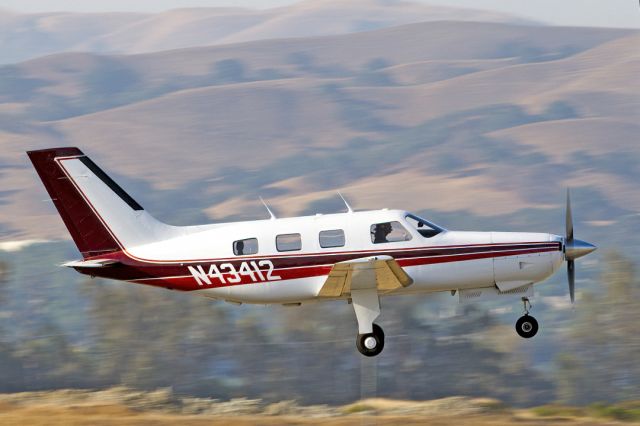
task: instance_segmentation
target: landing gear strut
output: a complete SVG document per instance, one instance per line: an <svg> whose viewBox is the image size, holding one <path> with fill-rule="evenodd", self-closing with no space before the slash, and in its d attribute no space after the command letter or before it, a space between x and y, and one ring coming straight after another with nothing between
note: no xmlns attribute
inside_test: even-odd
<svg viewBox="0 0 640 426"><path fill-rule="evenodd" d="M524 315L517 320L515 327L518 335L524 338L531 338L535 336L539 328L537 320L532 316L529 315L529 310L532 306L530 303L528 298L524 297L522 299L524 306Z"/></svg>

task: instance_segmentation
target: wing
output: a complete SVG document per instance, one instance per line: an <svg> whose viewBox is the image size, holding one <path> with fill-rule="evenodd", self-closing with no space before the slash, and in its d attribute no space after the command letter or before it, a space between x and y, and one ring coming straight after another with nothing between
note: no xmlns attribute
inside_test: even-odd
<svg viewBox="0 0 640 426"><path fill-rule="evenodd" d="M389 256L375 256L336 263L333 267L319 293L319 297L329 297L333 298L351 294L351 290L377 289L379 293L387 293L411 285L414 281L393 258Z"/></svg>

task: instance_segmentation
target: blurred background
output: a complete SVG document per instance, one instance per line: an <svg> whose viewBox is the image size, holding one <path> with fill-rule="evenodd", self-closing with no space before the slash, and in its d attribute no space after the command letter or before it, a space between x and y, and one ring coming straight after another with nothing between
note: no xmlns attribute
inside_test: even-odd
<svg viewBox="0 0 640 426"><path fill-rule="evenodd" d="M544 20L550 6L507 8L490 1L476 2L481 9L466 9L470 2L355 1L245 2L249 8L217 7L164 10L84 10L75 3L51 2L7 2L0 16L0 392L123 386L149 390L167 386L178 394L221 399L245 397L269 401L296 400L305 404L346 404L365 397L423 400L457 395L491 397L519 407L556 403L579 405L640 399L640 312L639 244L640 214L640 84L640 18L637 2L590 3L579 10L557 5L562 21ZM513 327L523 308L518 300L464 306L448 294L384 299L380 320L389 340L382 355L365 361L353 346L356 324L352 308L345 303L326 303L296 308L228 305L184 294L85 277L57 265L80 257L24 152L52 146L80 146L154 216L175 225L267 217L258 197L265 197L279 216L342 211L339 189L356 209L399 208L413 211L451 230L564 232L564 193L571 186L576 237L599 245L599 251L577 263L577 303L571 307L564 271L538 286L532 314L541 322L541 332L532 340L519 339Z"/></svg>

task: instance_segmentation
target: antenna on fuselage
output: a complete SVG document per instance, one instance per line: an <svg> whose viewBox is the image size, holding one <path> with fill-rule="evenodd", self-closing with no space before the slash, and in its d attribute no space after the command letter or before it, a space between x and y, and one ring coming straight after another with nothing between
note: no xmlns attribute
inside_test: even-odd
<svg viewBox="0 0 640 426"><path fill-rule="evenodd" d="M276 218L276 217L267 204L262 197L259 197L260 200L268 212L271 220L275 220Z"/></svg>
<svg viewBox="0 0 640 426"><path fill-rule="evenodd" d="M340 191L337 191L337 193L340 197L344 203L347 209L348 213L353 213L353 209L352 208L347 201L343 196Z"/></svg>

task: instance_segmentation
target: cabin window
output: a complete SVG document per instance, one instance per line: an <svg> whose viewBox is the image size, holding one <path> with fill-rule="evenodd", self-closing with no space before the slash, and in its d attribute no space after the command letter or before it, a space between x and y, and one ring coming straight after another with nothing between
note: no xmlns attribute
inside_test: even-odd
<svg viewBox="0 0 640 426"><path fill-rule="evenodd" d="M250 255L258 253L258 240L255 238L249 238L251 239L246 239L235 241L233 243L233 250L234 254L239 256L242 255Z"/></svg>
<svg viewBox="0 0 640 426"><path fill-rule="evenodd" d="M319 243L322 248L343 247L345 244L345 236L344 231L340 229L334 230L327 230L319 232Z"/></svg>
<svg viewBox="0 0 640 426"><path fill-rule="evenodd" d="M371 240L374 244L404 241L408 241L412 239L412 235L397 221L381 223L371 225L370 231L371 235Z"/></svg>
<svg viewBox="0 0 640 426"><path fill-rule="evenodd" d="M292 251L301 250L301 235L296 233L297 234L284 234L276 236L276 246L278 251Z"/></svg>
<svg viewBox="0 0 640 426"><path fill-rule="evenodd" d="M439 234L444 231L444 229L426 220L414 215L410 214L406 216L407 222L419 233L426 238L430 238L435 236Z"/></svg>

